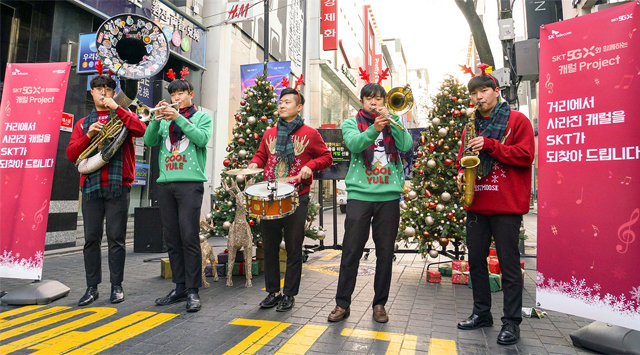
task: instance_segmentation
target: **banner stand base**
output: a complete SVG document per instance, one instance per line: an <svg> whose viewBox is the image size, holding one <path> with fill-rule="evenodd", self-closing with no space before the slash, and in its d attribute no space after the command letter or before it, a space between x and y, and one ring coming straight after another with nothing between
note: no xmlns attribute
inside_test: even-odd
<svg viewBox="0 0 640 355"><path fill-rule="evenodd" d="M570 334L574 346L607 354L640 354L640 332L626 328L597 321L590 324L575 331Z"/></svg>
<svg viewBox="0 0 640 355"><path fill-rule="evenodd" d="M44 280L40 281L37 281L10 291L0 299L3 304L10 305L31 305L35 304L42 305L50 303L60 298L65 296L70 292L70 288L58 281L54 280Z"/></svg>

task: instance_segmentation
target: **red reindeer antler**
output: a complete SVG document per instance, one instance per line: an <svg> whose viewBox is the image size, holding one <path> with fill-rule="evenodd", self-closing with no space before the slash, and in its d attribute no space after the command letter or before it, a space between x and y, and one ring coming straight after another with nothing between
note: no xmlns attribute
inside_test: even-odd
<svg viewBox="0 0 640 355"><path fill-rule="evenodd" d="M181 76L181 80L185 80L183 79L189 74L189 70L188 67L184 67L180 72Z"/></svg>
<svg viewBox="0 0 640 355"><path fill-rule="evenodd" d="M460 66L463 73L470 74L473 78L475 75L471 67L470 66L462 65L458 65Z"/></svg>
<svg viewBox="0 0 640 355"><path fill-rule="evenodd" d="M104 67L101 61L102 60L98 60L95 65L95 67L97 71L99 76L101 76L103 71L104 71Z"/></svg>
<svg viewBox="0 0 640 355"><path fill-rule="evenodd" d="M370 77L369 73L365 70L362 69L362 67L359 67L359 75L361 79L367 83L369 83L370 79Z"/></svg>
<svg viewBox="0 0 640 355"><path fill-rule="evenodd" d="M489 65L484 63L480 63L477 67L481 70L481 75L485 75L487 74L486 71L490 66Z"/></svg>
<svg viewBox="0 0 640 355"><path fill-rule="evenodd" d="M173 81L174 79L175 81L175 77L176 73L171 69L169 69L166 74L169 79Z"/></svg>
<svg viewBox="0 0 640 355"><path fill-rule="evenodd" d="M289 85L289 81L287 77L285 76L284 75L280 83L282 86L283 87L288 87Z"/></svg>
<svg viewBox="0 0 640 355"><path fill-rule="evenodd" d="M376 83L380 84L382 80L383 80L387 79L389 71L389 68L385 69L385 70L378 74L378 82Z"/></svg>
<svg viewBox="0 0 640 355"><path fill-rule="evenodd" d="M294 90L298 88L297 87L300 85L304 85L303 74L301 74L299 79L297 81L296 79Z"/></svg>
<svg viewBox="0 0 640 355"><path fill-rule="evenodd" d="M108 77L110 77L115 74L116 73L114 73L110 70L109 69Z"/></svg>

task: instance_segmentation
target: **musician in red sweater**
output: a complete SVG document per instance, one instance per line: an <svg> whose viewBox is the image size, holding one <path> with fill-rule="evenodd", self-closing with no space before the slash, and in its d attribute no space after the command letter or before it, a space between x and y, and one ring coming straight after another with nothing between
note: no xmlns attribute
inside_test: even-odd
<svg viewBox="0 0 640 355"><path fill-rule="evenodd" d="M477 177L472 205L466 208L467 212L466 226L470 273L473 289L474 306L470 317L458 323L458 328L466 330L493 326L493 320L490 310L491 304L487 259L492 235L495 241L501 271L504 296L502 327L497 339L498 344L506 345L518 342L522 302L522 280L518 244L522 215L528 212L531 187L531 167L534 157L534 135L531 123L524 114L510 109L507 102L500 99L499 88L496 79L484 73L469 80L468 87L472 101L477 107L475 124L476 136L468 142L464 140L457 158L457 165L459 169L458 182L462 181L463 171L459 163L465 149L470 149L474 152L479 152L480 164L477 168Z"/></svg>
<svg viewBox="0 0 640 355"><path fill-rule="evenodd" d="M146 125L138 119L136 115L116 103L113 99L116 84L113 78L99 75L90 80L91 94L95 107L88 116L79 120L75 125L66 151L67 157L71 162L75 162L88 145L93 137L100 132L111 117L121 120L129 132L124 142L107 164L94 172L87 174L81 174L80 183L82 194L82 207L85 243L83 249L87 288L86 292L78 302L78 306L87 306L99 297L97 286L101 281L101 243L103 232L103 221L106 216L106 230L108 245L108 255L110 274L111 290L110 303L119 303L125 300L122 285L125 261L125 248L126 228L129 203L129 196L135 172L135 155L133 137L142 137L146 129Z"/></svg>
<svg viewBox="0 0 640 355"><path fill-rule="evenodd" d="M261 221L265 259L265 282L268 295L259 305L263 308L270 308L277 306L276 310L282 312L290 310L294 305L294 296L298 293L302 267L302 245L304 238L304 225L306 221L310 187L312 182L313 172L322 170L332 165L332 155L317 130L305 124L300 116L304 102L304 98L296 89L286 88L281 92L278 108L279 119L277 125L267 130L264 134L258 150L248 165L249 168L264 168L264 180L284 180L293 184L298 188L299 204L293 214L280 219ZM287 255L287 262L283 292L284 296L280 294L279 247L284 235Z"/></svg>

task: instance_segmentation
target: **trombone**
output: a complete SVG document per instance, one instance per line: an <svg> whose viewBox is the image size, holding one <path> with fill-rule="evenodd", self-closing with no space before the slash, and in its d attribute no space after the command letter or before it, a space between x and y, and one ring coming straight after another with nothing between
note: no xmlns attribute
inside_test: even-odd
<svg viewBox="0 0 640 355"><path fill-rule="evenodd" d="M385 106L390 113L395 115L400 116L410 111L413 105L414 101L413 95L409 83L403 87L397 87L390 90L385 99ZM377 110L375 106L372 109L374 113L386 117L391 124L402 130L406 129L394 120L391 116L383 113Z"/></svg>

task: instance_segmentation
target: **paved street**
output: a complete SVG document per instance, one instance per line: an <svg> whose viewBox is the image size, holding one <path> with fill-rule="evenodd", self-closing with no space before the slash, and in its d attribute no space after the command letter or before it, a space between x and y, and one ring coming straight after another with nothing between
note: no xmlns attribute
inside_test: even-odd
<svg viewBox="0 0 640 355"><path fill-rule="evenodd" d="M153 300L166 294L172 287L172 283L160 277L160 262L156 259L166 254L134 253L131 243L127 248L127 256L124 288L126 301L115 306L109 303L108 269L103 268L103 282L100 286L100 298L89 308L79 308L76 304L85 289L82 254L78 248L46 252L43 279L55 279L72 288L68 296L36 309L0 306L0 353L63 352L76 349L77 353L138 354L175 354L302 353L315 354L355 353L482 354L535 354L558 353L566 354L587 353L571 346L569 333L591 322L587 320L555 312L542 319L524 319L521 328L521 342L512 346L499 346L495 340L500 328L502 293L493 293L493 315L497 322L493 327L470 331L456 330L456 322L471 314L472 301L471 289L464 285L452 285L450 277L443 277L440 285L425 282L426 261L416 254L398 254L394 266L390 297L386 306L391 320L386 324L378 324L372 318L371 306L375 264L375 253L362 260L349 318L337 324L327 323L327 316L333 308L341 252L329 249L311 254L304 266L300 291L293 310L285 313L259 309L258 303L265 297L263 275L254 276L252 288L244 288L244 276L234 276L234 287L226 287L223 279L216 283L210 277L211 288L200 290L203 306L199 313L185 313L184 303L163 307L155 306ZM535 306L535 257L524 257L526 274L523 302L524 307ZM8 291L27 282L3 279L1 289ZM209 238L217 253L223 251L226 241L222 238ZM535 213L526 217L528 231L535 226ZM331 220L331 210L325 213L325 227ZM342 234L343 214L338 214L339 229ZM331 228L327 234L328 245L332 244ZM103 266L106 266L106 250L103 248Z"/></svg>

